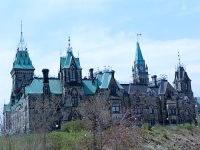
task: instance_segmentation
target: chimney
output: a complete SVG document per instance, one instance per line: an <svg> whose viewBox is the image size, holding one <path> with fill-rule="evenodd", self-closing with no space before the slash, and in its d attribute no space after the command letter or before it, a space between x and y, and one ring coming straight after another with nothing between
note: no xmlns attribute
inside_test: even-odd
<svg viewBox="0 0 200 150"><path fill-rule="evenodd" d="M44 95L49 95L50 93L49 80L48 73L49 75L49 70L48 69L44 69L42 70L43 74L43 91Z"/></svg>
<svg viewBox="0 0 200 150"><path fill-rule="evenodd" d="M157 77L158 76L154 75L150 78L152 78L152 82L154 86L157 86Z"/></svg>
<svg viewBox="0 0 200 150"><path fill-rule="evenodd" d="M89 79L92 79L93 81L94 77L93 72L93 68L90 68L89 71Z"/></svg>
<svg viewBox="0 0 200 150"><path fill-rule="evenodd" d="M114 78L115 71L113 70L111 70L112 79L113 78Z"/></svg>
<svg viewBox="0 0 200 150"><path fill-rule="evenodd" d="M43 74L43 80L44 78L43 83L49 83L49 77L48 79L49 69L44 69L42 70Z"/></svg>

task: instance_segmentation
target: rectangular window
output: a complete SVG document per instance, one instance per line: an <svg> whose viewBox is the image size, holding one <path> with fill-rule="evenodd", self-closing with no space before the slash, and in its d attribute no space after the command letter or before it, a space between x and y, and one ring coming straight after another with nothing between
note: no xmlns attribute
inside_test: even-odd
<svg viewBox="0 0 200 150"><path fill-rule="evenodd" d="M115 113L119 113L120 111L120 104L112 104L112 112Z"/></svg>

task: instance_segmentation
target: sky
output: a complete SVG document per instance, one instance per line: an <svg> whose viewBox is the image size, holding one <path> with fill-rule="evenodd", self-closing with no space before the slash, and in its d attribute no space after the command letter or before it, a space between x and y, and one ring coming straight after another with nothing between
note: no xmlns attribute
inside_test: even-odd
<svg viewBox="0 0 200 150"><path fill-rule="evenodd" d="M32 62L35 68L35 73L38 77L42 75L41 70L44 68L50 68L50 76L57 76L59 68L59 57L66 54L68 43L68 36L70 36L74 55L79 56L83 72L83 77L88 75L89 68L104 70L105 67L114 69L116 79L122 83L130 83L131 79L131 69L134 63L137 38L137 33L142 33L138 40L140 44L144 58L149 68L149 72L150 76L155 74L159 77L165 74L170 83L173 83L175 70L178 63L178 50L180 53L181 62L185 67L187 72L192 81L192 88L195 96L200 96L200 77L200 61L199 57L200 49L200 1L196 0L107 0L21 0L17 1L7 0L0 0L0 18L1 22L0 29L0 86L0 106L2 107L4 103L8 103L11 94L12 80L10 74L20 36L21 19L23 23L23 33Z"/></svg>

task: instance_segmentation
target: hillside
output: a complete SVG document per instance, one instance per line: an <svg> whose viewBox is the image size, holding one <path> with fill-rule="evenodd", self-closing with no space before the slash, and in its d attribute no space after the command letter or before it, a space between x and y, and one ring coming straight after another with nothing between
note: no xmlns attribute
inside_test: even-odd
<svg viewBox="0 0 200 150"><path fill-rule="evenodd" d="M194 126L189 124L184 125L174 126L162 126L158 125L150 129L146 124L142 128L134 127L136 126L131 127L117 126L109 128L103 131L102 134L97 134L96 136L98 139L96 143L96 149L103 149L107 150L111 149L116 150L127 150L131 149L148 150L200 150L200 128ZM82 125L74 123L75 124L66 127L60 131L53 132L46 134L34 134L17 136L7 137L0 137L0 150L10 150L8 149L17 150L22 150L26 149L33 150L31 149L44 150L65 150L70 149L77 150L92 149L93 139L92 132L86 128L82 128Z"/></svg>

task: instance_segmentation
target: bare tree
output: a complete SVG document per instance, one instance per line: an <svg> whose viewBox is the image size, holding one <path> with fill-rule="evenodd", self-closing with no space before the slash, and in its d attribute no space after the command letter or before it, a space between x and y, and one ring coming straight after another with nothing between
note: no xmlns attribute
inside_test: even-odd
<svg viewBox="0 0 200 150"><path fill-rule="evenodd" d="M128 127L124 125L126 124L119 124L121 125L117 125L113 126L111 130L107 130L104 134L103 143L104 147L102 148L107 149L113 149L117 150L126 149L141 149L141 147L145 139L145 135L142 129L136 126L130 126Z"/></svg>
<svg viewBox="0 0 200 150"><path fill-rule="evenodd" d="M85 118L90 120L92 124L92 128L93 140L92 149L94 150L98 149L102 149L102 131L111 124L111 118L110 105L109 103L104 96L103 96L99 94L98 95L92 96L90 96L87 100L80 104L80 112ZM98 140L100 144L97 144L97 140Z"/></svg>

